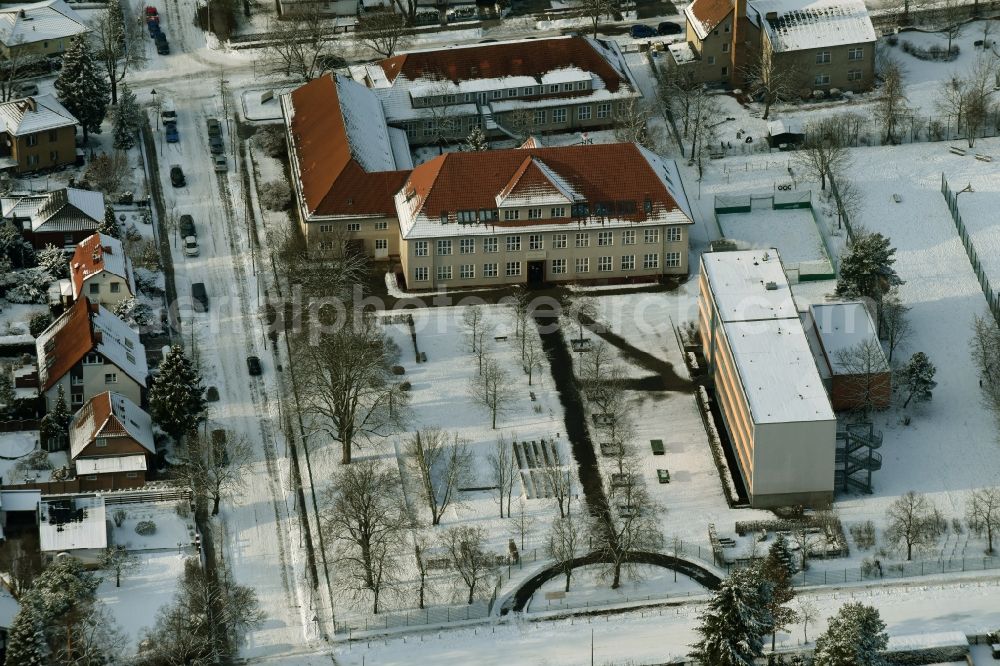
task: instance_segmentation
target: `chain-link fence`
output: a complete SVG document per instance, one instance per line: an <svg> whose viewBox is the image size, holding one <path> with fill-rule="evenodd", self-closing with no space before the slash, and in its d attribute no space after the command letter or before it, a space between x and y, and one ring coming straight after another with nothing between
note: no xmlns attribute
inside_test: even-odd
<svg viewBox="0 0 1000 666"><path fill-rule="evenodd" d="M946 200L950 213L974 271L979 282L990 309L996 321L1000 324L1000 295L992 289L985 269L980 261L972 240L965 226L958 208L958 196L962 192L956 193L951 190L943 173L941 183L941 191Z"/></svg>
<svg viewBox="0 0 1000 666"><path fill-rule="evenodd" d="M920 560L897 563L882 563L876 559L867 560L862 566L853 568L820 570L812 569L798 572L793 577L793 584L797 586L812 585L831 585L861 582L882 579L891 579L964 572L1000 569L1000 557L977 557L973 558L955 558L935 560Z"/></svg>

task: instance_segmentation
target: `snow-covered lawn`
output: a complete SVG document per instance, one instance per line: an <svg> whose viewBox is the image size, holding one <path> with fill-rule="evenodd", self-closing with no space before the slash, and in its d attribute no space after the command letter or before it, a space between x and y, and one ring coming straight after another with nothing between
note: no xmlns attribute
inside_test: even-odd
<svg viewBox="0 0 1000 666"><path fill-rule="evenodd" d="M652 599L664 599L674 597L687 597L708 594L707 589L683 574L675 574L670 570L650 565L637 565L633 573L634 577L625 580L618 589L612 590L606 577L602 576L604 569L601 565L587 565L574 570L569 593L565 591L565 577L560 575L548 581L534 594L525 610L530 613L585 607L589 605L599 606Z"/></svg>
<svg viewBox="0 0 1000 666"><path fill-rule="evenodd" d="M753 248L777 248L786 267L802 264L825 268L826 273L832 273L832 268L811 211L807 209L772 210L770 206L755 206L750 213L719 214L718 219L722 230L727 238L746 242Z"/></svg>
<svg viewBox="0 0 1000 666"><path fill-rule="evenodd" d="M195 528L193 515L188 514L186 518L179 515L176 503L115 504L108 507L108 514L111 518L119 510L125 511L126 516L121 527L112 526L112 541L117 544L123 544L131 551L164 550L187 550L195 538ZM152 521L156 526L156 532L146 536L138 534L135 530L136 525L143 521Z"/></svg>
<svg viewBox="0 0 1000 666"><path fill-rule="evenodd" d="M120 588L115 587L115 575L113 571L98 571L103 579L97 591L97 598L105 604L127 640L126 650L130 652L135 650L143 629L153 626L158 609L172 601L183 571L184 561L192 554L175 552L150 552L138 554L138 565L135 571L125 574L122 579Z"/></svg>

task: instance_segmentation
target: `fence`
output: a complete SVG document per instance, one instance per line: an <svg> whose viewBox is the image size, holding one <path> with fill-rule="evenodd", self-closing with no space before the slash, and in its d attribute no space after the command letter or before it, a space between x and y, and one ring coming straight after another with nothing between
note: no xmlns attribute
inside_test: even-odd
<svg viewBox="0 0 1000 666"><path fill-rule="evenodd" d="M942 172L941 183L941 191L946 200L950 213L974 271L979 282L990 309L996 321L1000 324L1000 294L996 293L992 288L985 270L979 259L971 238L965 226L958 208L958 195L962 192L956 193L951 190L943 173Z"/></svg>
<svg viewBox="0 0 1000 666"><path fill-rule="evenodd" d="M976 558L953 558L937 560L924 560L887 564L881 564L876 560L871 561L869 565L855 568L846 568L842 570L807 570L796 573L792 581L794 586L817 585L831 585L860 582L881 579L902 578L941 574L1000 569L1000 557L980 557Z"/></svg>

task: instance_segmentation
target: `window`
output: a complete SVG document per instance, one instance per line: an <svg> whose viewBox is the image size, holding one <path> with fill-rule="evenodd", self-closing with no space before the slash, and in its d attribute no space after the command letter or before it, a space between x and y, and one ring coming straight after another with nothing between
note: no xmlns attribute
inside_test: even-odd
<svg viewBox="0 0 1000 666"><path fill-rule="evenodd" d="M27 146L32 147L38 145L38 138L37 134L31 134L26 137Z"/></svg>
<svg viewBox="0 0 1000 666"><path fill-rule="evenodd" d="M137 478L137 472L132 471L134 472L127 472L126 474L126 478Z"/></svg>
<svg viewBox="0 0 1000 666"><path fill-rule="evenodd" d="M815 85L828 85L830 82L830 76L827 74L820 74L816 76L814 81Z"/></svg>
<svg viewBox="0 0 1000 666"><path fill-rule="evenodd" d="M499 219L499 211L495 209L480 209L479 214L479 219L484 222L489 221L494 221Z"/></svg>
<svg viewBox="0 0 1000 666"><path fill-rule="evenodd" d="M414 256L423 257L428 256L428 241L414 241Z"/></svg>
<svg viewBox="0 0 1000 666"><path fill-rule="evenodd" d="M543 125L547 123L547 110L537 110L534 112L533 123L536 125Z"/></svg>
<svg viewBox="0 0 1000 666"><path fill-rule="evenodd" d="M855 70L849 70L847 74L847 81L859 81L863 79L863 74L862 70L857 69Z"/></svg>
<svg viewBox="0 0 1000 666"><path fill-rule="evenodd" d="M499 90L496 90L492 91L491 95L493 99L498 99L502 98L503 91Z"/></svg>
<svg viewBox="0 0 1000 666"><path fill-rule="evenodd" d="M100 437L95 439L95 447L99 448L103 448L108 446L107 438Z"/></svg>
<svg viewBox="0 0 1000 666"><path fill-rule="evenodd" d="M635 230L624 230L621 235L622 241L622 245L634 245L636 241L636 237Z"/></svg>
<svg viewBox="0 0 1000 666"><path fill-rule="evenodd" d="M603 256L598 258L598 272L608 272L612 271L613 267L613 261L611 256Z"/></svg>
<svg viewBox="0 0 1000 666"><path fill-rule="evenodd" d="M680 242L682 239L682 232L680 227L670 227L666 229L666 242Z"/></svg>
<svg viewBox="0 0 1000 666"><path fill-rule="evenodd" d="M571 211L571 217L587 217L589 214L589 204L586 202L572 204Z"/></svg>
<svg viewBox="0 0 1000 666"><path fill-rule="evenodd" d="M48 138L49 142L54 142L58 141L59 137L58 134L58 130L50 130L48 133Z"/></svg>
<svg viewBox="0 0 1000 666"><path fill-rule="evenodd" d="M556 93L560 90L558 84L553 84L548 86L548 92L551 93Z"/></svg>
<svg viewBox="0 0 1000 666"><path fill-rule="evenodd" d="M635 255L623 255L620 260L620 267L622 271L630 271L635 269Z"/></svg>
<svg viewBox="0 0 1000 666"><path fill-rule="evenodd" d="M552 239L552 249L565 249L567 246L567 242L568 234L553 234Z"/></svg>
<svg viewBox="0 0 1000 666"><path fill-rule="evenodd" d="M543 241L543 236L540 234L533 234L529 236L529 250L542 250L544 246Z"/></svg>
<svg viewBox="0 0 1000 666"><path fill-rule="evenodd" d="M599 231L598 234L598 246L613 246L613 231Z"/></svg>
<svg viewBox="0 0 1000 666"><path fill-rule="evenodd" d="M556 274L566 274L566 259L562 259L553 259L551 262L551 273L555 275Z"/></svg>
<svg viewBox="0 0 1000 666"><path fill-rule="evenodd" d="M498 273L498 263L487 263L483 265L483 278L493 278L497 277Z"/></svg>
<svg viewBox="0 0 1000 666"><path fill-rule="evenodd" d="M589 233L583 232L581 233L576 233L575 242L575 246L579 248L584 248L590 246L590 238Z"/></svg>
<svg viewBox="0 0 1000 666"><path fill-rule="evenodd" d="M435 125L433 120L424 122L423 133L424 137L430 137L434 135L434 131Z"/></svg>
<svg viewBox="0 0 1000 666"><path fill-rule="evenodd" d="M519 209L504 209L504 220L519 220Z"/></svg>
<svg viewBox="0 0 1000 666"><path fill-rule="evenodd" d="M105 384L112 384L117 383L117 373L105 373Z"/></svg>
<svg viewBox="0 0 1000 666"><path fill-rule="evenodd" d="M360 231L360 223L348 223L347 226L347 230L350 232L356 232Z"/></svg>
<svg viewBox="0 0 1000 666"><path fill-rule="evenodd" d="M730 48L730 43L726 42L722 44L722 52L724 53L728 53Z"/></svg>
<svg viewBox="0 0 1000 666"><path fill-rule="evenodd" d="M611 103L604 102L597 105L597 109L596 113L598 119L605 118L609 118L611 111Z"/></svg>
<svg viewBox="0 0 1000 666"><path fill-rule="evenodd" d="M475 253L475 238L464 238L460 240L460 254L471 254Z"/></svg>
<svg viewBox="0 0 1000 666"><path fill-rule="evenodd" d="M589 120L591 117L591 106L587 105L584 105L577 107L577 116L578 120Z"/></svg>
<svg viewBox="0 0 1000 666"><path fill-rule="evenodd" d="M558 218L565 217L565 207L552 207L550 210L550 217L554 218Z"/></svg>
<svg viewBox="0 0 1000 666"><path fill-rule="evenodd" d="M134 350L134 344L131 339L125 338L124 343L127 349L132 350Z"/></svg>
<svg viewBox="0 0 1000 666"><path fill-rule="evenodd" d="M644 242L648 244L653 243L659 243L659 229L645 229L644 232Z"/></svg>
<svg viewBox="0 0 1000 666"><path fill-rule="evenodd" d="M659 255L655 253L650 254L644 254L643 265L643 269L655 269L659 267Z"/></svg>
<svg viewBox="0 0 1000 666"><path fill-rule="evenodd" d="M452 254L452 241L449 239L441 239L436 241L436 254L439 256L446 256Z"/></svg>
<svg viewBox="0 0 1000 666"><path fill-rule="evenodd" d="M465 279L471 279L475 277L475 268L474 264L464 264L460 266L460 278Z"/></svg>
<svg viewBox="0 0 1000 666"><path fill-rule="evenodd" d="M553 109L553 123L562 123L566 122L567 116L567 112L565 108L560 108L556 109Z"/></svg>
<svg viewBox="0 0 1000 666"><path fill-rule="evenodd" d="M84 359L84 365L97 365L102 363L101 357L95 353L88 353Z"/></svg>
<svg viewBox="0 0 1000 666"><path fill-rule="evenodd" d="M388 222L386 221L377 221L379 222L375 222L375 229L378 230L387 230L388 228Z"/></svg>
<svg viewBox="0 0 1000 666"><path fill-rule="evenodd" d="M588 89L587 88L587 82L585 81L578 81L576 84L576 90L580 91Z"/></svg>
<svg viewBox="0 0 1000 666"><path fill-rule="evenodd" d="M461 210L457 212L458 222L461 223L474 223L476 220L476 210Z"/></svg>
<svg viewBox="0 0 1000 666"><path fill-rule="evenodd" d="M521 236L507 236L505 240L506 244L506 250L509 252L515 252L521 250Z"/></svg>
<svg viewBox="0 0 1000 666"><path fill-rule="evenodd" d="M54 163L58 161L58 151L50 151L49 153L50 159L50 161Z"/></svg>
<svg viewBox="0 0 1000 666"><path fill-rule="evenodd" d="M725 67L725 66L721 68L721 75L723 76L727 76L728 74L728 67Z"/></svg>
<svg viewBox="0 0 1000 666"><path fill-rule="evenodd" d="M331 241L321 241L319 244L319 250L330 250L334 249L334 243Z"/></svg>
<svg viewBox="0 0 1000 666"><path fill-rule="evenodd" d="M374 246L376 250L388 250L388 239L381 238L379 239L375 239Z"/></svg>
<svg viewBox="0 0 1000 666"><path fill-rule="evenodd" d="M449 265L445 265L443 266L437 266L436 272L437 280L452 280L452 267Z"/></svg>
<svg viewBox="0 0 1000 666"><path fill-rule="evenodd" d="M441 224L448 224L449 220L449 216L447 211L442 211L440 214L440 220Z"/></svg>
<svg viewBox="0 0 1000 666"><path fill-rule="evenodd" d="M585 257L578 257L575 261L575 273L584 273L589 272L589 258Z"/></svg>
<svg viewBox="0 0 1000 666"><path fill-rule="evenodd" d="M517 89L508 89L507 92L507 97L509 98L516 97L517 93Z"/></svg>
<svg viewBox="0 0 1000 666"><path fill-rule="evenodd" d="M730 31L730 25L727 23L724 27L724 31L725 33L729 33Z"/></svg>
<svg viewBox="0 0 1000 666"><path fill-rule="evenodd" d="M91 283L89 286L89 293L93 295L99 294L100 292L100 285L97 283Z"/></svg>
<svg viewBox="0 0 1000 666"><path fill-rule="evenodd" d="M528 220L540 219L542 216L542 208L528 208Z"/></svg>
<svg viewBox="0 0 1000 666"><path fill-rule="evenodd" d="M90 481L95 481L97 480L97 476L96 474L94 475L87 475L86 479ZM82 394L80 397L82 403Z"/></svg>
<svg viewBox="0 0 1000 666"><path fill-rule="evenodd" d="M531 86L528 86L523 89L522 95L525 96L531 96L535 95L535 88Z"/></svg>
<svg viewBox="0 0 1000 666"><path fill-rule="evenodd" d="M39 163L39 155L27 155L27 164L30 166L37 166Z"/></svg>
<svg viewBox="0 0 1000 666"><path fill-rule="evenodd" d="M321 224L323 225L319 225L319 231L322 233L328 233L333 231L333 225L331 224Z"/></svg>
<svg viewBox="0 0 1000 666"><path fill-rule="evenodd" d="M483 253L494 253L498 252L498 241L497 237L488 237L483 239Z"/></svg>
<svg viewBox="0 0 1000 666"><path fill-rule="evenodd" d="M848 60L855 61L862 60L864 56L864 50L860 47L849 49Z"/></svg>
<svg viewBox="0 0 1000 666"><path fill-rule="evenodd" d="M710 65L714 65L715 63L715 57L711 55L707 56L707 64Z"/></svg>
<svg viewBox="0 0 1000 666"><path fill-rule="evenodd" d="M827 64L831 62L831 55L829 51L821 51L817 52L815 60L817 64Z"/></svg>
<svg viewBox="0 0 1000 666"><path fill-rule="evenodd" d="M429 267L423 266L419 267L414 267L414 281L427 281L429 273L428 268Z"/></svg>
<svg viewBox="0 0 1000 666"><path fill-rule="evenodd" d="M681 253L677 252L667 252L664 256L664 263L665 267L672 268L676 268L680 267L681 263Z"/></svg>
<svg viewBox="0 0 1000 666"><path fill-rule="evenodd" d="M518 261L506 262L506 277L516 277L521 275L521 262Z"/></svg>

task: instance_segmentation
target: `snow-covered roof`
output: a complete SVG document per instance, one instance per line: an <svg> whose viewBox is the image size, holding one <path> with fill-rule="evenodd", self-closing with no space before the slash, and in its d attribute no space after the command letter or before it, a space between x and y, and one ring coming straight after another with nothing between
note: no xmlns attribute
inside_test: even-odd
<svg viewBox="0 0 1000 666"><path fill-rule="evenodd" d="M796 134L801 135L805 133L803 120L799 118L790 118L786 119L779 119L768 122L767 129L768 135L773 137L788 134Z"/></svg>
<svg viewBox="0 0 1000 666"><path fill-rule="evenodd" d="M0 491L0 507L5 512L36 511L41 497L41 491L37 489L30 490L6 490Z"/></svg>
<svg viewBox="0 0 1000 666"><path fill-rule="evenodd" d="M94 329L102 333L101 338L97 345L97 351L125 372L141 386L145 386L148 370L144 346L140 340L139 334L103 306L99 306L98 311L92 318Z"/></svg>
<svg viewBox="0 0 1000 666"><path fill-rule="evenodd" d="M125 472L147 471L146 455L126 455L100 458L81 458L75 461L77 476Z"/></svg>
<svg viewBox="0 0 1000 666"><path fill-rule="evenodd" d="M818 341L822 347L827 362L833 375L844 374L846 370L838 359L841 354L869 340L881 351L881 347L876 332L874 323L868 310L862 302L850 302L815 304L810 306L809 310ZM883 370L888 371L888 361L882 356Z"/></svg>
<svg viewBox="0 0 1000 666"><path fill-rule="evenodd" d="M672 43L667 46L672 58L676 64L685 64L697 61L698 57L690 43L685 41Z"/></svg>
<svg viewBox="0 0 1000 666"><path fill-rule="evenodd" d="M397 169L404 170L409 170L413 168L412 156L405 130L389 127L388 129L389 139L394 161Z"/></svg>
<svg viewBox="0 0 1000 666"><path fill-rule="evenodd" d="M397 168L395 163L382 107L377 96L362 85L344 76L336 75L337 94L352 156L366 172L383 171L390 171Z"/></svg>
<svg viewBox="0 0 1000 666"><path fill-rule="evenodd" d="M37 42L64 39L90 30L85 21L62 0L46 0L41 2L8 6L0 9L0 42L9 47Z"/></svg>
<svg viewBox="0 0 1000 666"><path fill-rule="evenodd" d="M151 416L124 395L108 391L97 395L84 404L74 416L69 426L70 448L70 457L75 460L85 448L97 438L129 437L134 440L151 454L155 453L155 445L153 436Z"/></svg>
<svg viewBox="0 0 1000 666"><path fill-rule="evenodd" d="M39 526L40 550L48 553L88 549L105 549L108 543L108 530L105 503L103 497L95 496L42 501L39 505Z"/></svg>
<svg viewBox="0 0 1000 666"><path fill-rule="evenodd" d="M716 307L723 322L797 318L797 310L777 250L773 249L703 253L702 265L710 286ZM774 288L768 288L771 283Z"/></svg>
<svg viewBox="0 0 1000 666"><path fill-rule="evenodd" d="M774 52L786 52L872 42L876 41L876 33L863 0L749 0L747 7L748 17L766 32Z"/></svg>
<svg viewBox="0 0 1000 666"><path fill-rule="evenodd" d="M684 9L685 17L694 29L700 40L704 40L715 27L733 11L733 4L728 0L695 0Z"/></svg>
<svg viewBox="0 0 1000 666"><path fill-rule="evenodd" d="M78 243L70 262L70 271L72 279L73 297L78 298L87 280L103 272L118 276L126 281L130 295L135 295L136 287L130 260L126 255L121 241L108 235L97 233Z"/></svg>
<svg viewBox="0 0 1000 666"><path fill-rule="evenodd" d="M5 132L13 136L20 136L70 126L78 125L78 120L51 94L37 96L18 99L0 103L0 132Z"/></svg>
<svg viewBox="0 0 1000 666"><path fill-rule="evenodd" d="M41 194L11 195L0 198L0 207L4 219L27 219L33 232L64 232L96 229L104 214L104 197L101 192L74 188L64 188Z"/></svg>

